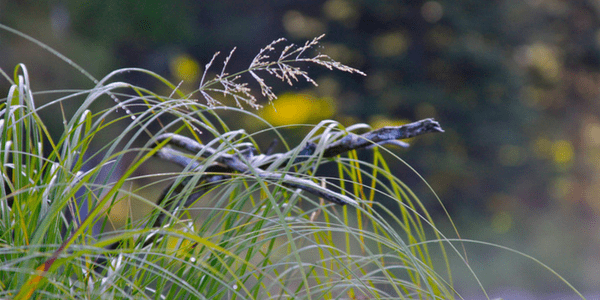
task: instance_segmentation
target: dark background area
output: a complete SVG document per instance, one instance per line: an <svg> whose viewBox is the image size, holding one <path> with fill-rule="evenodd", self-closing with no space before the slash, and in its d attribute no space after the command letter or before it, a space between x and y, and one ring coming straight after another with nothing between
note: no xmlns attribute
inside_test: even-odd
<svg viewBox="0 0 600 300"><path fill-rule="evenodd" d="M364 77L311 66L309 72L320 86L301 84L289 89L272 79L281 98L273 103L279 112L275 115L265 99L260 114L276 125L295 123L316 123L329 117L348 125L363 121L375 127L405 123L434 116L447 132L413 139L409 149L392 149L425 178L449 210L463 238L486 241L503 245L533 256L551 267L582 291L597 293L600 285L600 107L600 4L596 1L527 0L483 1L370 1L366 0L288 1L135 1L129 0L87 1L0 1L0 22L46 43L99 78L120 67L142 67L162 74L189 92L196 88L205 65L218 50L221 61L233 47L238 47L227 70L244 70L260 49L281 36L298 45L325 32L320 51L369 75ZM490 247L467 245L472 266L485 287L506 299L515 291L523 295L559 295L568 291L551 274L518 255ZM0 67L10 74L17 63L27 64L34 91L93 87L92 83L68 65L32 43L7 32L0 32ZM415 174L399 174L439 218L442 225L444 216L431 191ZM134 75L127 80L152 88L146 77ZM253 129L249 120L237 119L231 125ZM456 287L467 292L477 288L462 283L458 274ZM6 94L10 85L0 82L0 93ZM406 167L397 166L398 172L407 172Z"/></svg>

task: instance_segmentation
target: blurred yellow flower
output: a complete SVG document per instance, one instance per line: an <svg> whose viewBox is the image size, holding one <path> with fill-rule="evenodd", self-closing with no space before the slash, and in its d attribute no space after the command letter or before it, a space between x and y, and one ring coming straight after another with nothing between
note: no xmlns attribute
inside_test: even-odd
<svg viewBox="0 0 600 300"><path fill-rule="evenodd" d="M322 120L327 119L334 115L336 110L334 101L330 98L315 98L309 95L288 93L280 96L274 101L272 106L264 108L261 113L261 116L274 126L279 126L297 124L317 123Z"/></svg>

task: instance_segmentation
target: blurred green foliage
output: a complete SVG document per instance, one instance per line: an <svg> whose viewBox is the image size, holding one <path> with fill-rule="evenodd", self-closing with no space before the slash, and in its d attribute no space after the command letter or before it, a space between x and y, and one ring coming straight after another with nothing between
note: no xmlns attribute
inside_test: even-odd
<svg viewBox="0 0 600 300"><path fill-rule="evenodd" d="M323 33L327 34L322 52L343 63L360 69L369 75L365 78L310 69L319 87L304 86L281 99L282 110L288 112L284 100L295 99L298 111L319 110L319 114L349 123L360 121L377 124L433 117L440 121L447 133L416 139L408 151L398 150L401 156L425 177L469 236L513 244L517 249L536 253L561 273L572 273L569 279L589 288L600 286L600 268L598 227L594 221L600 214L600 123L598 95L600 88L600 9L595 1L525 0L484 1L468 0L446 1L384 1L354 0L300 1L283 0L241 1L109 1L75 1L29 1L1 2L0 22L21 30L49 44L100 76L117 67L143 67L184 81L180 88L190 91L196 88L205 65L216 51L227 53L235 46L239 47L229 65L232 70L246 67L260 48L282 35L298 43ZM39 52L30 50L30 45L2 33L0 40L1 67L7 69ZM39 60L32 69L32 77L41 76L48 82L73 80L61 69ZM491 277L483 280L544 290L545 283L532 273L527 280L504 281ZM431 194L415 175L407 174L405 180L422 195ZM492 268L505 269L508 258L488 262ZM289 116L289 120L315 123L319 121L304 116ZM322 112L317 101L323 101L330 111Z"/></svg>

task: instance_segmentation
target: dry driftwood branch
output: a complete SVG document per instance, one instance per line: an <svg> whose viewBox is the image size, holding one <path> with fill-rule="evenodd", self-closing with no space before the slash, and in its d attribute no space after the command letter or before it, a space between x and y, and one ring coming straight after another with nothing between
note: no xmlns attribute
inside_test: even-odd
<svg viewBox="0 0 600 300"><path fill-rule="evenodd" d="M180 206L188 206L218 183L228 179L235 173L250 177L257 177L293 188L300 189L336 204L343 205L348 204L357 205L356 201L339 193L334 192L307 179L299 178L283 172L269 171L264 170L272 163L286 154L279 153L255 155L255 149L247 149L248 151L236 151L236 154L229 154L201 144L192 139L176 134L166 133L155 137L155 146L168 138L169 143L209 161L208 167L203 165L204 161L191 158L193 156L168 147L161 148L155 155L160 158L177 164L191 171L204 171L198 179L198 185L184 202L178 195L189 182L190 176L179 182L175 182L164 190L157 204L162 210L157 209L157 215L152 227L157 228L163 226L164 219L167 215L165 211L173 212ZM323 151L323 157L330 158L344 153L353 150L387 144L394 144L406 147L406 143L397 140L405 139L428 133L444 132L439 123L431 119L426 119L400 126L385 127L359 135L351 133L327 146ZM301 147L293 163L300 162L315 154L317 144L310 142ZM94 269L97 273L107 264L108 258L104 255L97 258ZM154 235L144 240L144 247L154 242L158 236ZM106 248L112 250L117 249L121 244L117 241ZM286 166L287 162L278 164Z"/></svg>
<svg viewBox="0 0 600 300"><path fill-rule="evenodd" d="M158 135L155 139L157 144L168 139L169 143L204 158L214 157L214 161L222 165L231 172L238 172L250 176L256 176L269 181L278 182L293 188L298 188L340 205L358 203L348 197L322 188L312 181L296 177L283 173L265 171L263 168L283 154L253 155L253 151L247 151L244 155L239 151L235 154L222 153L208 146L204 146L192 139L171 133ZM349 151L364 148L370 146L399 142L395 140L409 138L431 132L444 132L439 123L430 118L400 126L388 126L359 135L351 133L339 140L327 146L323 151L323 157L333 157ZM193 170L201 167L201 163L192 159L177 151L169 148L164 148L157 151L157 156ZM315 144L309 143L299 152L302 157L313 155L317 148Z"/></svg>
<svg viewBox="0 0 600 300"><path fill-rule="evenodd" d="M381 145L401 139L406 139L427 133L438 132L444 132L439 123L430 118L404 125L398 126L388 126L360 135L350 133L350 134L328 146L324 153L323 157L332 157L349 151L363 148L377 144Z"/></svg>
<svg viewBox="0 0 600 300"><path fill-rule="evenodd" d="M207 158L212 155L216 156L216 161L224 166L229 167L228 173L235 171L251 177L254 176L273 182L277 182L281 181L283 185L294 188L298 188L323 198L340 205L350 204L357 205L356 201L346 196L322 188L317 184L310 180L295 177L288 174L275 172L268 172L251 163L259 160L252 160L252 157L247 157L250 163L245 163L239 156L223 153L219 153L210 147L204 146L186 137L170 134L163 134L156 138L159 142L165 139L171 139L169 142L191 152L201 153L203 157ZM199 163L185 156L186 155L170 148L163 148L157 152L157 157L174 162L184 167L191 167L193 170L201 167Z"/></svg>

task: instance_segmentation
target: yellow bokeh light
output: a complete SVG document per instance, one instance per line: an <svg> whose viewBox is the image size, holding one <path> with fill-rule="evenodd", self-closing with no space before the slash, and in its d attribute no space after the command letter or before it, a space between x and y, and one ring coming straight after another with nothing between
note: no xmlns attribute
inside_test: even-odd
<svg viewBox="0 0 600 300"><path fill-rule="evenodd" d="M421 11L422 16L427 22L434 23L438 22L443 16L443 7L439 2L435 1L428 1L423 4Z"/></svg>
<svg viewBox="0 0 600 300"><path fill-rule="evenodd" d="M194 58L187 54L181 54L174 57L170 62L170 70L173 75L178 81L182 80L188 82L195 81L198 79L200 72L200 66L198 62Z"/></svg>
<svg viewBox="0 0 600 300"><path fill-rule="evenodd" d="M376 37L372 40L371 47L374 53L379 56L384 57L389 57L398 56L402 54L407 50L409 45L409 41L407 36L400 32L392 32L383 34Z"/></svg>
<svg viewBox="0 0 600 300"><path fill-rule="evenodd" d="M511 215L509 213L502 211L503 212L496 213L492 216L491 225L492 228L498 233L505 233L509 231L512 227L513 223L513 219Z"/></svg>
<svg viewBox="0 0 600 300"><path fill-rule="evenodd" d="M358 11L356 5L352 2L345 0L327 0L323 6L323 10L326 16L332 20L341 21L348 21L353 22L359 17Z"/></svg>
<svg viewBox="0 0 600 300"><path fill-rule="evenodd" d="M282 21L284 29L292 36L296 38L312 38L320 35L326 31L326 25L318 19L307 16L298 11L292 10L285 13Z"/></svg>
<svg viewBox="0 0 600 300"><path fill-rule="evenodd" d="M560 74L562 67L557 53L547 46L542 44L535 44L528 47L526 54L529 65L533 68L537 70L539 75L545 79L553 83L558 81L560 78Z"/></svg>
<svg viewBox="0 0 600 300"><path fill-rule="evenodd" d="M588 145L593 146L600 146L600 124L598 123L587 123L584 128L583 131L584 140Z"/></svg>
<svg viewBox="0 0 600 300"><path fill-rule="evenodd" d="M555 163L560 164L568 163L572 161L574 157L574 149L572 145L569 141L565 140L560 140L553 143L552 148L552 156Z"/></svg>

